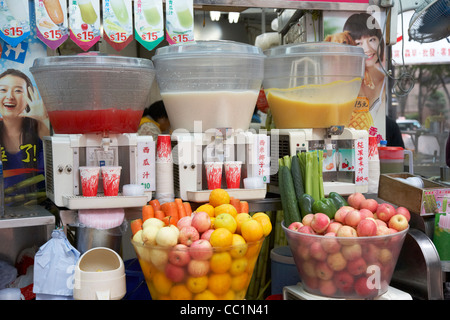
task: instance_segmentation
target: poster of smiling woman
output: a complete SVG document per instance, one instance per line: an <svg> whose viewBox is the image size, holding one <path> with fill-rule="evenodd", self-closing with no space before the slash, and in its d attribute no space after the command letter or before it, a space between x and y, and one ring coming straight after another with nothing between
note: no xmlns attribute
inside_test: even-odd
<svg viewBox="0 0 450 320"><path fill-rule="evenodd" d="M29 70L33 63L35 58L46 56L46 45L37 38L34 14L34 1L28 1L31 27L30 35L16 46L14 46L0 39L1 50L0 69L0 146L4 171L5 193L5 204L9 206L23 205L29 203L35 203L37 199L45 197L43 146L42 137L50 135L50 125L46 109L42 102L34 80Z"/></svg>
<svg viewBox="0 0 450 320"><path fill-rule="evenodd" d="M374 9L374 13L362 12L344 12L326 11L323 13L324 23L324 40L358 46L362 47L363 51L366 56L365 65L365 71L358 97L353 113L351 122L349 126L361 130L368 130L371 136L385 137L386 99L387 76L384 71L385 65L385 43L382 26L385 24L385 14Z"/></svg>

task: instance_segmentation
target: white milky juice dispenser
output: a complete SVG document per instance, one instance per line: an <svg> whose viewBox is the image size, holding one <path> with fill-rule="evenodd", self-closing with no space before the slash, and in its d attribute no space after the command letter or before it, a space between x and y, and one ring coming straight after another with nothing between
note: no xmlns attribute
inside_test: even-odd
<svg viewBox="0 0 450 320"><path fill-rule="evenodd" d="M272 48L265 51L266 56L263 85L276 128L271 130L271 135L278 135L278 145L272 144L272 162L285 155L294 155L300 152L314 150L323 150L324 157L323 166L324 191L326 195L333 191L346 195L356 192L368 192L368 132L364 130L356 130L348 127L364 73L365 55L361 47L327 42L315 42L313 43L289 44ZM277 191L277 175L271 177L270 190Z"/></svg>

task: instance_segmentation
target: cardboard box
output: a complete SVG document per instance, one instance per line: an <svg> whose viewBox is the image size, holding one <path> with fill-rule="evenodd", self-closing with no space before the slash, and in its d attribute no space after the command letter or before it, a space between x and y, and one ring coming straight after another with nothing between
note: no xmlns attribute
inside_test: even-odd
<svg viewBox="0 0 450 320"><path fill-rule="evenodd" d="M406 208L411 212L423 215L433 215L438 212L443 212L442 203L443 205L443 199L448 195L450 198L450 189L445 185L423 178L422 179L424 184L423 188L418 188L395 178L401 178L405 179L409 177L418 177L408 173L393 173L391 174L381 174L380 177L378 193L378 197L397 206L402 206Z"/></svg>

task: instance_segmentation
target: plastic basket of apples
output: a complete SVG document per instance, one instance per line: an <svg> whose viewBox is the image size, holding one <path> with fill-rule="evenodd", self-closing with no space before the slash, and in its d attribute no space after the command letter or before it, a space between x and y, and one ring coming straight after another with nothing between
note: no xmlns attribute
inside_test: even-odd
<svg viewBox="0 0 450 320"><path fill-rule="evenodd" d="M301 222L294 222L287 226L282 223L303 287L307 292L318 295L335 298L364 299L375 298L387 292L405 237L409 229L410 212L402 206L397 208L387 203L379 203L373 199L366 199L361 193L350 195L348 199L349 206L344 206L337 210L333 219L322 213L317 213L305 215Z"/></svg>
<svg viewBox="0 0 450 320"><path fill-rule="evenodd" d="M256 213L252 216L245 212L231 212L219 214L212 217L205 211L194 211L193 213L178 220L176 224L168 224L159 218L150 218L144 221L140 230L134 234L131 241L138 258L152 298L156 300L168 299L173 300L211 300L215 299L234 300L244 299L256 264L263 241L270 232L272 228L269 217L264 213Z"/></svg>

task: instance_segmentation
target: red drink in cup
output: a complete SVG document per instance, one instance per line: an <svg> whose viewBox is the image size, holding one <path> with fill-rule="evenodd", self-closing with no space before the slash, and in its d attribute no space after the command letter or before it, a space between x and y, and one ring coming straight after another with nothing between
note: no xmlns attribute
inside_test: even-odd
<svg viewBox="0 0 450 320"><path fill-rule="evenodd" d="M120 181L121 167L122 166L103 166L102 168L101 166L103 182L104 195L107 196L117 196L118 194Z"/></svg>
<svg viewBox="0 0 450 320"><path fill-rule="evenodd" d="M206 175L207 179L208 188L209 190L213 190L221 187L222 175L222 162L205 162Z"/></svg>
<svg viewBox="0 0 450 320"><path fill-rule="evenodd" d="M227 188L239 188L240 186L241 170L241 166L242 162L240 161L228 161L224 163L226 180Z"/></svg>
<svg viewBox="0 0 450 320"><path fill-rule="evenodd" d="M81 183L82 189L82 195L88 197L92 197L97 195L98 185L99 181L99 177L100 167L83 166L79 168L80 172Z"/></svg>

